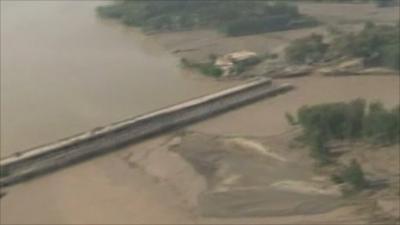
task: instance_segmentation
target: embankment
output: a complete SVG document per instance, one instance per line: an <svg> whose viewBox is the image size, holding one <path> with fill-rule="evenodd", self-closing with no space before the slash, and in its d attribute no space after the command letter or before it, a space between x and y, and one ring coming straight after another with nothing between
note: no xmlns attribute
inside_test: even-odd
<svg viewBox="0 0 400 225"><path fill-rule="evenodd" d="M1 160L0 165L1 172L0 185L5 186L13 184L41 174L47 173L77 162L115 149L161 132L204 119L208 117L252 102L268 96L273 96L292 89L292 85L274 85L270 79L259 79L248 83L215 93L194 99L153 112L97 129L44 146L29 150L9 157Z"/></svg>

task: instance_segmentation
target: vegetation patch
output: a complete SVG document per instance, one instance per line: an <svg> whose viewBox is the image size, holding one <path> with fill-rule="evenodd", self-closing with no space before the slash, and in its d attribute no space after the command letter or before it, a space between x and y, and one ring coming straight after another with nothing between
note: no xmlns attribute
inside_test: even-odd
<svg viewBox="0 0 400 225"><path fill-rule="evenodd" d="M288 61L296 64L300 64L316 62L323 58L328 49L328 44L323 42L323 36L315 34L304 38L298 39L294 41L285 49L286 57Z"/></svg>
<svg viewBox="0 0 400 225"><path fill-rule="evenodd" d="M210 54L207 62L200 62L202 63L192 61L186 58L181 58L181 66L185 68L197 70L199 72L205 75L215 77L219 77L225 75L238 75L244 72L250 68L258 64L264 60L275 57L275 56L270 54L266 53L267 54L250 56L247 58L238 60L232 59L226 59L226 56L229 56L230 54L225 55L221 57L213 54ZM228 62L232 64L228 68L218 64L218 60L221 60Z"/></svg>
<svg viewBox="0 0 400 225"><path fill-rule="evenodd" d="M366 101L362 99L357 99L350 102L329 103L310 106L304 106L299 109L297 113L297 118L289 114L285 114L289 124L299 124L303 130L303 139L310 148L312 156L319 160L323 164L327 163L331 161L331 155L328 142L340 140L364 140L373 144L388 145L394 144L400 142L400 105L392 109L387 109L379 102L372 102L367 106Z"/></svg>
<svg viewBox="0 0 400 225"><path fill-rule="evenodd" d="M258 64L264 60L266 58L263 56L255 56L248 59L236 62L235 61L232 70L232 74L238 75L242 73L251 67Z"/></svg>
<svg viewBox="0 0 400 225"><path fill-rule="evenodd" d="M185 58L182 58L181 61L181 65L185 68L197 70L199 72L207 76L209 76L217 78L222 76L223 74L223 70L220 68L214 65L214 61L211 61L203 63L196 63L189 60Z"/></svg>
<svg viewBox="0 0 400 225"><path fill-rule="evenodd" d="M357 161L353 159L350 164L346 166L337 174L332 175L331 179L336 183L341 184L346 184L350 185L349 187L345 188L342 189L345 195L346 194L350 194L364 189L368 187L368 182L365 178L365 176L361 166Z"/></svg>
<svg viewBox="0 0 400 225"><path fill-rule="evenodd" d="M313 63L346 57L362 58L366 66L381 66L399 70L400 68L400 23L394 26L386 25L376 25L373 23L367 23L362 31L358 33L339 34L329 43L325 43L322 36L314 34L308 37L296 40L286 48L285 53L286 57L289 62L300 64L305 63Z"/></svg>
<svg viewBox="0 0 400 225"><path fill-rule="evenodd" d="M345 195L356 193L364 189L369 187L369 182L365 177L363 170L360 164L354 159L347 165L336 164L335 157L331 150L334 143L345 141L350 142L354 141L359 142L368 142L373 145L392 145L400 143L400 105L391 109L387 109L379 102L371 102L368 105L364 99L358 99L348 102L341 102L320 104L311 106L304 106L298 109L296 117L286 112L286 118L291 125L299 125L302 129L302 135L296 139L302 142L309 148L311 156L315 158L320 165L330 164L336 169L331 176L331 180L336 183L342 184L342 190Z"/></svg>
<svg viewBox="0 0 400 225"><path fill-rule="evenodd" d="M175 31L192 29L197 28L213 28L221 31L230 36L236 36L291 29L309 26L315 26L317 23L315 19L300 14L297 6L292 5L279 1L274 2L264 1L218 1L214 0L190 1L173 0L169 1L119 1L110 5L98 7L97 12L101 17L118 19L124 24L132 26L138 26L148 31Z"/></svg>

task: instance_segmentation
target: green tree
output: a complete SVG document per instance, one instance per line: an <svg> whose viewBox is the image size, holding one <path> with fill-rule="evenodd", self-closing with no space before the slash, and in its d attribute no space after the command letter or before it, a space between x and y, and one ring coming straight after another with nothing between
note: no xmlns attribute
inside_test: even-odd
<svg viewBox="0 0 400 225"><path fill-rule="evenodd" d="M294 41L285 49L285 53L286 59L290 62L300 64L307 63L311 63L320 61L324 56L328 48L328 44L323 42L323 36L316 34L312 34L312 35L304 38L298 39Z"/></svg>
<svg viewBox="0 0 400 225"><path fill-rule="evenodd" d="M97 12L101 17L117 19L123 23L130 26L139 26L146 30L173 30L192 29L198 27L216 28L223 31L228 35L237 36L278 30L291 29L304 26L311 26L315 25L315 20L309 17L301 15L296 6L282 2L256 1L219 1L211 0L193 1L171 0L131 1L128 0L124 1L118 1L110 5L98 7Z"/></svg>
<svg viewBox="0 0 400 225"><path fill-rule="evenodd" d="M366 101L363 99L357 99L355 100L350 102L348 105L346 112L344 112L346 115L346 119L343 126L345 127L344 134L345 137L350 138L358 138L362 136L363 121L364 115L365 117Z"/></svg>
<svg viewBox="0 0 400 225"><path fill-rule="evenodd" d="M318 160L321 165L324 165L330 162L331 162L330 157L330 153L329 149L326 144L327 144L327 142L326 135L317 131L315 131L309 138L309 142L311 149L311 156Z"/></svg>
<svg viewBox="0 0 400 225"><path fill-rule="evenodd" d="M366 65L369 66L382 66L394 69L400 69L400 26L376 25L371 22L367 22L363 30L357 34L351 33L337 36L332 42L328 50L328 53L332 58L342 56L358 57L363 58Z"/></svg>
<svg viewBox="0 0 400 225"><path fill-rule="evenodd" d="M383 144L391 144L399 142L400 136L400 118L398 107L391 110L386 110L380 102L375 102L370 104L369 111L368 115L364 118L363 125L363 133L366 138L374 143Z"/></svg>
<svg viewBox="0 0 400 225"><path fill-rule="evenodd" d="M364 138L376 144L392 144L400 142L400 105L390 110L385 108L381 102L374 102L370 103L367 110L365 99L357 99L347 103L343 102L319 104L312 106L303 106L297 112L297 119L296 124L302 126L304 139L310 148L312 155L322 162L329 162L329 142L336 140L357 140ZM288 112L285 116L290 123L295 120Z"/></svg>
<svg viewBox="0 0 400 225"><path fill-rule="evenodd" d="M353 159L348 167L346 167L343 171L340 176L343 181L350 184L356 190L361 190L367 187L368 184L365 178L364 172L363 171L360 165L357 161Z"/></svg>

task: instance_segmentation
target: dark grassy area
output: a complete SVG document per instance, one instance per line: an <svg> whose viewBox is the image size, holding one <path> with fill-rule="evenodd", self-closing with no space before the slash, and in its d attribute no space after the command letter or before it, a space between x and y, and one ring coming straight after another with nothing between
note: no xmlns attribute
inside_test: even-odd
<svg viewBox="0 0 400 225"><path fill-rule="evenodd" d="M211 28L216 29L230 36L236 36L291 29L308 26L313 26L317 24L315 19L300 14L297 7L289 4L285 1L227 1L205 0L198 1L182 0L156 1L152 0L148 1L129 1L120 1L110 5L98 7L97 12L101 17L118 19L123 23L127 25L142 27L145 31L173 31L186 30L198 28Z"/></svg>

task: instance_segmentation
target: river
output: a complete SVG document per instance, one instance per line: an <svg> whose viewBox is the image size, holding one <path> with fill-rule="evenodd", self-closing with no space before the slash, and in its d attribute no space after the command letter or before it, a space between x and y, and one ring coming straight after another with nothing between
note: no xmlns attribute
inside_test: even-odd
<svg viewBox="0 0 400 225"><path fill-rule="evenodd" d="M103 1L5 1L1 0L1 149L2 157L103 125L130 117L187 99L213 91L228 85L192 76L179 68L178 59L166 51L149 37L144 35L140 31L97 18L95 14L95 6L107 3Z"/></svg>
<svg viewBox="0 0 400 225"><path fill-rule="evenodd" d="M1 152L3 156L123 119L231 85L233 83L217 82L182 71L178 66L178 59L164 50L155 38L145 36L139 31L96 18L94 10L97 5L106 3L102 1L7 1L1 0ZM308 216L220 219L200 217L197 210L188 206L186 196L199 188L189 169L181 170L182 166L187 164L172 151L166 151L166 143L174 142L174 134L167 134L126 148L58 171L49 175L10 187L4 191L8 194L0 200L0 224L195 224L235 224L295 223L299 221L314 223L321 221L335 221L339 218L353 220L349 215L347 208L331 213ZM295 85L296 89L284 95L253 104L191 126L188 130L208 134L250 137L254 138L280 134L290 128L284 117L285 112L294 113L300 106L327 102L348 101L360 97L370 100L380 99L389 107L399 103L399 76L366 76L332 77L310 76L277 82L289 82ZM127 162L134 156L143 159L140 164ZM275 202L278 210L289 199ZM277 143L272 142L267 148L275 152ZM151 162L151 173L146 172L144 165ZM301 157L293 158L294 162L309 160ZM163 180L151 174L163 174ZM274 176L278 177L281 170L277 169ZM274 36L264 42L277 40ZM365 216L357 211L357 218ZM252 41L245 41L243 47ZM292 30L285 35L293 35Z"/></svg>

